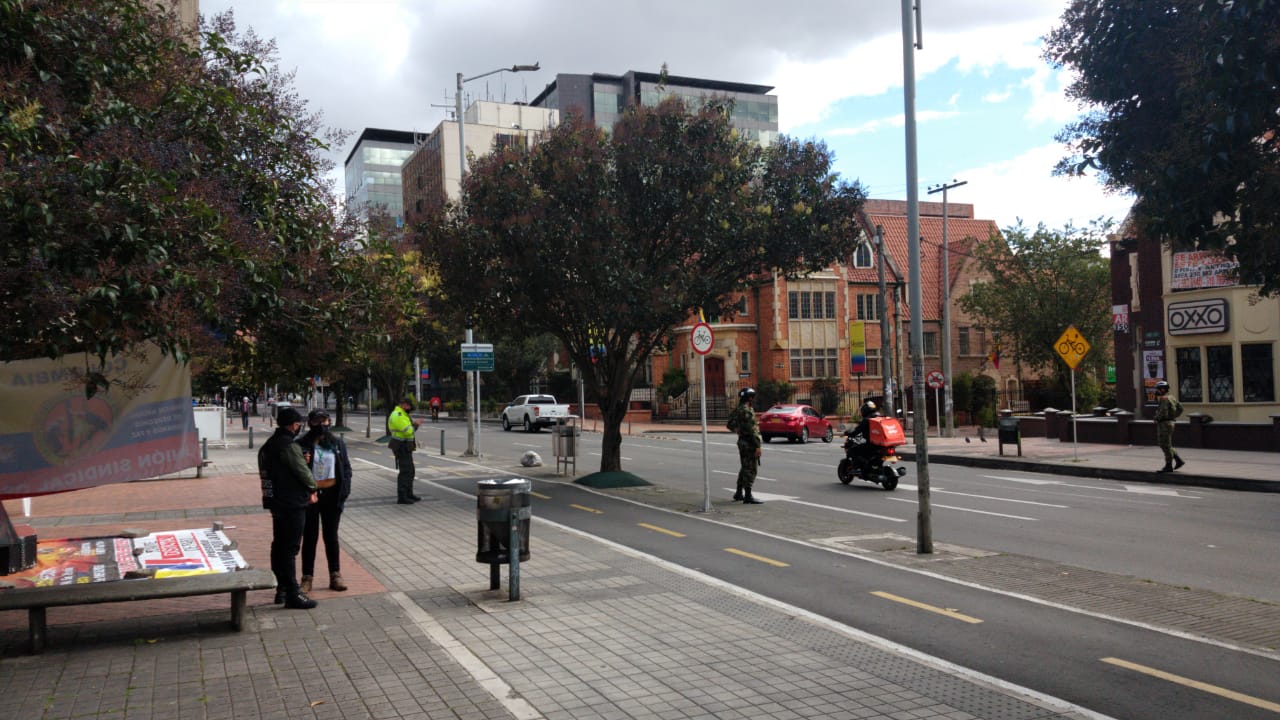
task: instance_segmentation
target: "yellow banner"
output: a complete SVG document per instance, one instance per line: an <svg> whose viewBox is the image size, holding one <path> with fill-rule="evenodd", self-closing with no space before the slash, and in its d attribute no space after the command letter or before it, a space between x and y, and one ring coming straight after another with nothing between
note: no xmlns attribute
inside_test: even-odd
<svg viewBox="0 0 1280 720"><path fill-rule="evenodd" d="M852 321L849 327L849 335L851 366L851 374L861 374L867 372L865 321Z"/></svg>

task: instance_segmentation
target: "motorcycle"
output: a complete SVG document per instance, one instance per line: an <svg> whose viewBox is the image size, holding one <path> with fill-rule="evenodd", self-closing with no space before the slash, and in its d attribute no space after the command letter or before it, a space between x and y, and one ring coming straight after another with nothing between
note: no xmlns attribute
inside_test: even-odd
<svg viewBox="0 0 1280 720"><path fill-rule="evenodd" d="M895 450L896 446L905 444L905 436L897 419L876 417L869 420L868 437L864 439L854 436L855 430L846 430L844 448L846 456L839 464L837 470L838 478L842 484L848 485L856 478L881 485L886 490L893 490L897 487L899 478L905 476L907 468L897 465L899 459Z"/></svg>

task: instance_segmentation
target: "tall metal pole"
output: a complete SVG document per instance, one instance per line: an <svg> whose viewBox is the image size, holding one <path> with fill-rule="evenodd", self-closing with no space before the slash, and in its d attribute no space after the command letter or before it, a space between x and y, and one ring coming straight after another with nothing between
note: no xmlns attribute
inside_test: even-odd
<svg viewBox="0 0 1280 720"><path fill-rule="evenodd" d="M918 504L917 553L932 554L931 516L927 442L927 404L924 380L920 253L919 212L915 102L914 49L922 46L922 40L918 38L920 18L917 13L913 24L912 0L901 0L901 11L904 65L904 106L906 153L906 178L908 201L908 230L910 254L909 295L911 318L910 332L915 419L913 426L918 478Z"/></svg>
<svg viewBox="0 0 1280 720"><path fill-rule="evenodd" d="M942 315L943 330L942 335L942 371L944 376L945 424L944 437L954 437L954 414L952 388L952 365L950 319L950 295L951 281L949 269L948 215L947 190L964 185L968 182L954 180L949 184L941 184L929 190L929 194L943 192L943 209L942 274L943 292Z"/></svg>
<svg viewBox="0 0 1280 720"><path fill-rule="evenodd" d="M889 345L889 325L887 312L888 304L886 297L886 286L884 264L883 226L875 225L875 240L878 259L878 285L880 301L879 313L880 317L882 377L883 385L883 398L888 416L896 417L895 410L893 372L893 363Z"/></svg>

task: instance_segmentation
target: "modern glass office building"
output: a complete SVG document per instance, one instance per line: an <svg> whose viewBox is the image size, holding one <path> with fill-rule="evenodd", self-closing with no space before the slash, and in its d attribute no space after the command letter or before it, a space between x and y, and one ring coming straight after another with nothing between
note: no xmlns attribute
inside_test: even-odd
<svg viewBox="0 0 1280 720"><path fill-rule="evenodd" d="M770 86L673 76L663 77L655 73L630 71L622 75L596 74L559 74L530 104L535 107L542 107L580 115L605 128L611 127L626 108L635 105L654 106L663 98L673 96L682 98L693 106L712 98L731 100L733 104L731 116L733 125L747 136L767 146L778 136L778 97L766 94L775 89Z"/></svg>
<svg viewBox="0 0 1280 720"><path fill-rule="evenodd" d="M346 203L362 215L366 208L380 206L399 223L403 218L402 166L415 150L415 138L420 140L421 136L412 132L370 128L365 128L344 163Z"/></svg>

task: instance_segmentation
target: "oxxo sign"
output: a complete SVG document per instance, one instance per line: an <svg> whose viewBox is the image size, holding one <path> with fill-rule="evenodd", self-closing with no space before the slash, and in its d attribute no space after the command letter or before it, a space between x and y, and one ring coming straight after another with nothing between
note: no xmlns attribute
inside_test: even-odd
<svg viewBox="0 0 1280 720"><path fill-rule="evenodd" d="M1175 302L1169 304L1167 310L1167 324L1169 334L1174 336L1226 332L1228 328L1228 307L1226 299L1215 299Z"/></svg>

